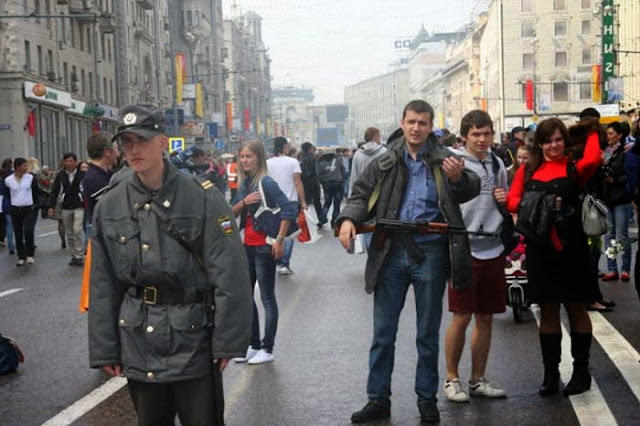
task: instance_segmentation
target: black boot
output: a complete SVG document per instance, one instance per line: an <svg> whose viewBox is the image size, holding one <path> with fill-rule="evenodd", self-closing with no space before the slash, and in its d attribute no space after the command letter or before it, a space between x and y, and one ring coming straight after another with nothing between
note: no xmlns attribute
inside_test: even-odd
<svg viewBox="0 0 640 426"><path fill-rule="evenodd" d="M549 396L557 393L559 386L560 375L558 368L561 358L561 347L562 333L542 334L539 334L543 360L545 370L543 382L539 389L540 396Z"/></svg>
<svg viewBox="0 0 640 426"><path fill-rule="evenodd" d="M583 333L571 332L571 350L574 361L573 364L573 371L571 379L564 389L564 395L567 396L576 394L580 394L590 389L591 383L591 376L589 370L589 359L592 337L592 333Z"/></svg>

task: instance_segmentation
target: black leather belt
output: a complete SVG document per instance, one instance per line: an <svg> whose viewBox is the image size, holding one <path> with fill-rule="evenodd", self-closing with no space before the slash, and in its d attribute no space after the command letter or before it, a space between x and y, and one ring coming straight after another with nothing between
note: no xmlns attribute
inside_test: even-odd
<svg viewBox="0 0 640 426"><path fill-rule="evenodd" d="M140 299L146 304L154 305L156 304L163 305L167 305L183 303L197 303L205 301L204 293L198 291L192 294L186 295L183 289L178 289L158 288L154 286L133 286L128 288L127 292L132 297Z"/></svg>

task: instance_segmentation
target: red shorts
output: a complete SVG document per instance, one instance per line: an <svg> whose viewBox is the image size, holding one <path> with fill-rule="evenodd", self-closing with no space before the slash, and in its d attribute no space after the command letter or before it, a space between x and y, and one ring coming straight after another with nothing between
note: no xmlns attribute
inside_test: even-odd
<svg viewBox="0 0 640 426"><path fill-rule="evenodd" d="M507 287L504 270L505 264L505 256L500 256L494 259L482 260L472 258L472 283L468 288L461 290L454 289L450 282L448 288L448 300L450 312L464 313L484 313L489 314L506 312Z"/></svg>

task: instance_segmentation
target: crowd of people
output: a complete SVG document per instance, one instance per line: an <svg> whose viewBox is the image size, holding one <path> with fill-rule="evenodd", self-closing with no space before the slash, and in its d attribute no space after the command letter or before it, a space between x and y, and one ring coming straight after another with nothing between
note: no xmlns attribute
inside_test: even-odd
<svg viewBox="0 0 640 426"><path fill-rule="evenodd" d="M415 388L421 421L429 423L440 421L437 404L439 337L445 290L452 319L444 337L446 369L443 391L450 402L468 402L470 397L505 398L506 390L487 379L486 367L491 345L493 315L505 311L507 286L504 271L508 251L504 228L514 218L525 247L529 299L540 307L539 337L544 374L539 393L543 397L559 393L561 346L560 306L564 306L570 320L573 376L561 391L568 396L590 390L589 356L593 330L587 310L608 312L616 305L600 292L600 281L631 280L631 242L629 230L640 195L640 121L614 122L602 127L596 110L587 109L571 127L552 117L526 129L517 126L501 144L495 144L494 122L486 112L474 109L461 119L459 136L433 129L434 110L426 101L414 100L405 106L398 129L383 144L379 129L370 126L358 148L319 149L307 141L298 147L285 137L275 137L271 157L260 140L245 140L237 153L215 157L196 147L165 157L168 142L162 110L134 104L121 109L118 133L96 132L87 141L88 162L80 161L75 153L65 153L56 172L32 159L5 159L2 164L0 240L21 267L35 262L34 228L38 217L57 219L61 246L70 252L70 265L83 266L89 238L92 244L89 325L90 365L112 375L124 374L141 424L158 424L179 415L184 422L197 418L213 425L222 414L214 394L221 391L220 375L229 361L254 365L273 362L278 323L277 276L293 274L291 260L299 216L314 209L320 229L327 223L338 231L341 244L350 251L362 225L391 219L406 223L443 223L462 232L388 232L380 238L379 229L366 235L365 291L373 294L373 337L369 354L368 403L351 417L352 423L366 423L391 417L391 380L399 318L409 286L415 291L418 359ZM588 192L608 205L609 233L600 237L586 237L581 216L582 196ZM459 373L466 332L472 321L471 374L465 387ZM600 257L610 245L617 252L607 259L607 271L599 272ZM254 293L257 284L264 316L263 334ZM161 344L163 334L172 335L170 348ZM636 258L634 279L638 288L640 269ZM182 398L166 398L173 392L181 393Z"/></svg>

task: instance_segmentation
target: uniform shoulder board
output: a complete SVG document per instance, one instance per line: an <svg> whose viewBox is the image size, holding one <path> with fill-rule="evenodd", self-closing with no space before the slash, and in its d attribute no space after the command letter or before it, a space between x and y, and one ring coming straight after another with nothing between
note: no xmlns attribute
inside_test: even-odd
<svg viewBox="0 0 640 426"><path fill-rule="evenodd" d="M202 181L199 182L201 187L206 190L208 190L214 187L214 185L209 179Z"/></svg>

